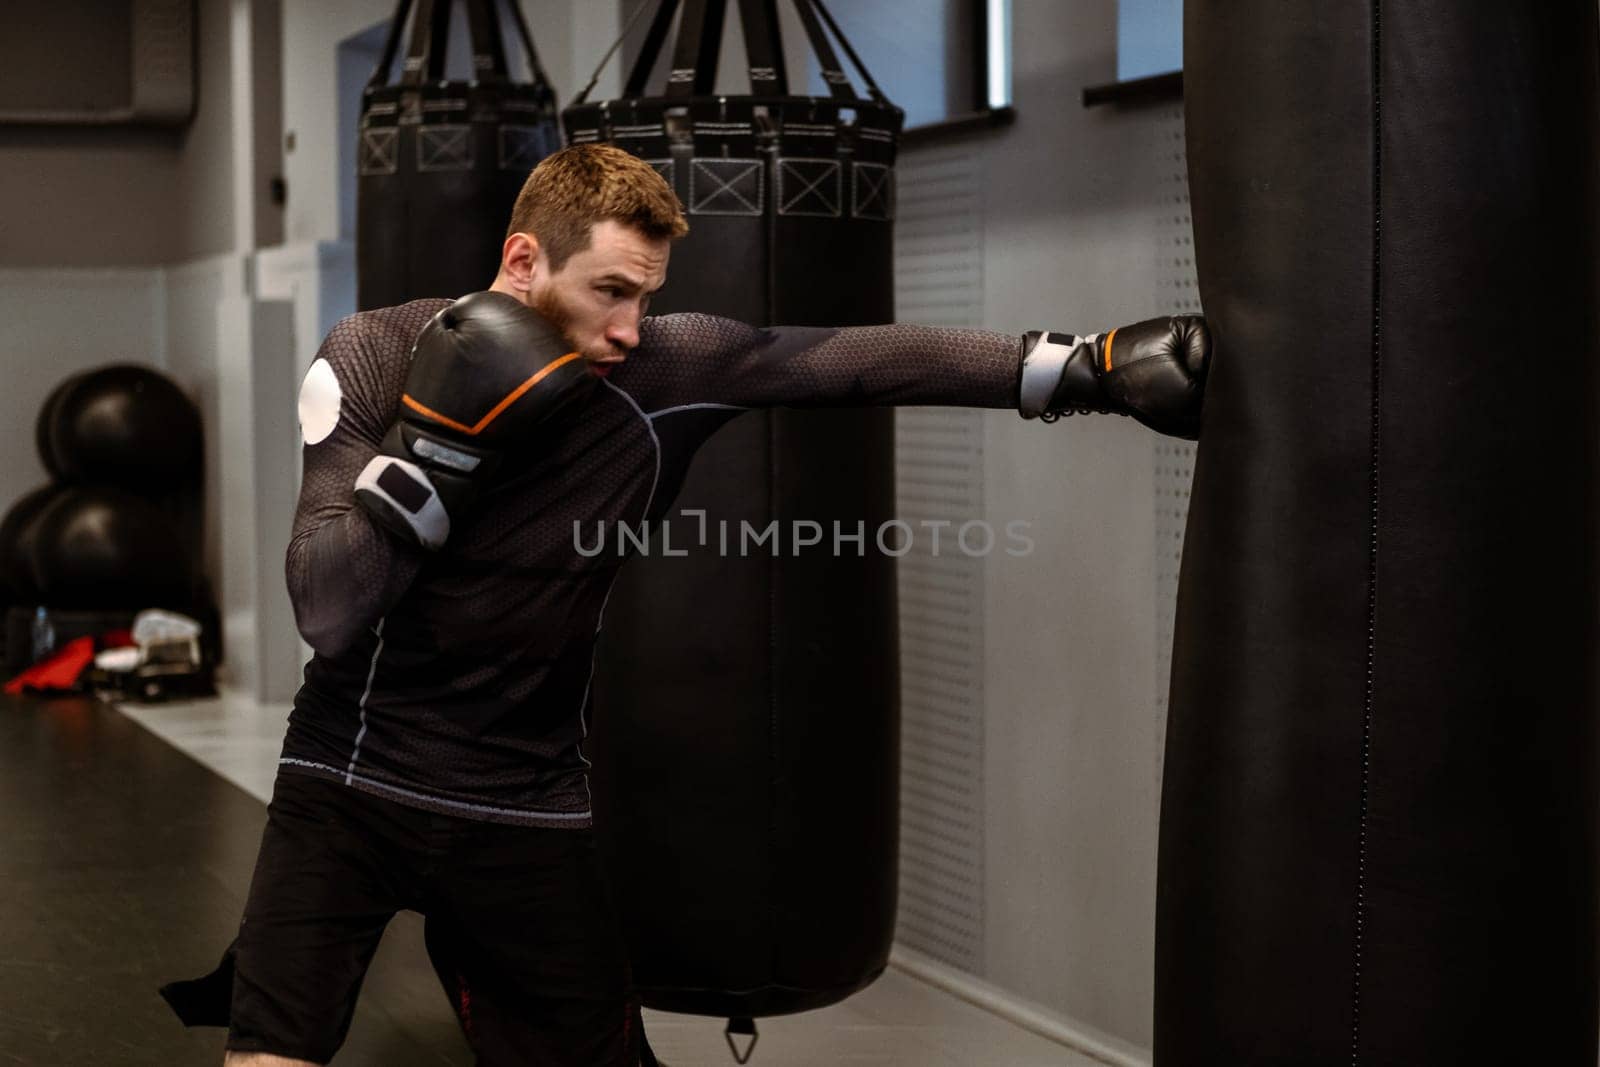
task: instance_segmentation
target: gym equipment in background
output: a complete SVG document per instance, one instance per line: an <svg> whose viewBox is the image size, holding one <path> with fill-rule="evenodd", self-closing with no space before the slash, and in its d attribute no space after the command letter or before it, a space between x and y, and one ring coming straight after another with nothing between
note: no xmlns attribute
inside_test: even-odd
<svg viewBox="0 0 1600 1067"><path fill-rule="evenodd" d="M0 520L0 598L6 603L36 603L39 592L33 570L33 543L37 533L37 520L44 510L69 487L52 483L33 489L15 501Z"/></svg>
<svg viewBox="0 0 1600 1067"><path fill-rule="evenodd" d="M1156 942L1155 1059L1160 1065L1593 1064L1596 1059L1596 785L1597 403L1600 399L1597 14L1594 3L1511 4L1433 0L1381 5L1272 0L1188 0L1185 25L1187 138L1200 289L1216 345L1184 543L1161 813Z"/></svg>
<svg viewBox="0 0 1600 1067"><path fill-rule="evenodd" d="M198 409L173 381L149 367L120 363L69 377L50 394L40 415L41 460L59 480L79 484L114 485L128 490L158 493L193 480L200 470L202 431Z"/></svg>
<svg viewBox="0 0 1600 1067"><path fill-rule="evenodd" d="M728 1017L753 1038L753 1017L811 1009L835 1002L870 983L888 963L896 905L899 723L896 595L893 561L880 553L721 554L714 537L682 559L643 555L625 568L606 606L595 682L592 777L598 834L621 903L636 983L645 1004L664 1010ZM849 326L893 321L893 166L902 113L878 90L819 2L794 3L830 92L824 98L793 94L786 74L775 0L740 4L751 86L749 95L714 94L726 0L665 0L656 10L622 99L588 102L583 94L562 114L570 143L609 141L653 163L686 205L691 233L674 247L668 280L651 311L704 311L759 324ZM697 419L726 423L686 471L662 470L653 511L658 518L676 500L675 543L695 521L680 514L703 508L708 522L789 528L797 519L871 530L893 515L892 418L884 410L738 412L704 408L654 419L658 435ZM679 26L665 88L647 95L647 82L678 14ZM850 56L867 87L860 95L836 58L834 40Z"/></svg>
<svg viewBox="0 0 1600 1067"><path fill-rule="evenodd" d="M56 480L19 498L0 522L0 603L5 615L3 656L7 674L14 674L74 639L127 628L138 611L154 607L174 608L201 621L202 677L186 679L192 691L210 687L210 671L220 657L220 627L209 585L200 569L203 523L203 434L199 412L179 387L159 371L142 365L114 364L74 374L54 388L42 406L34 434L43 461Z"/></svg>
<svg viewBox="0 0 1600 1067"><path fill-rule="evenodd" d="M357 300L363 310L431 297L451 298L486 288L495 275L509 218L517 195L532 168L559 145L555 96L540 66L519 2L508 3L533 81L512 81L499 18L500 0L462 0L471 37L472 69L466 78L449 80L446 64L454 0L417 0L407 53L398 83L387 82L413 3L399 0L381 59L364 92L359 134L357 197Z"/></svg>
<svg viewBox="0 0 1600 1067"><path fill-rule="evenodd" d="M32 523L32 570L38 595L52 608L131 610L188 603L194 579L194 559L171 520L153 503L124 490L100 486L74 487L58 495Z"/></svg>

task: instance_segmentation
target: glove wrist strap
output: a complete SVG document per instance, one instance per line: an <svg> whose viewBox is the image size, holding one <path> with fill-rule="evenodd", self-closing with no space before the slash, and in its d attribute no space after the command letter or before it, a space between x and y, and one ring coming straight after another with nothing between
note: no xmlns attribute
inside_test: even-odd
<svg viewBox="0 0 1600 1067"><path fill-rule="evenodd" d="M438 491L420 467L410 461L386 455L372 457L355 482L355 498L384 527L409 542L430 550L436 550L444 544L450 534L450 519Z"/></svg>
<svg viewBox="0 0 1600 1067"><path fill-rule="evenodd" d="M1035 418L1047 413L1074 350L1081 340L1073 335L1067 334L1030 331L1022 339L1022 359L1019 375L1019 413L1025 418Z"/></svg>

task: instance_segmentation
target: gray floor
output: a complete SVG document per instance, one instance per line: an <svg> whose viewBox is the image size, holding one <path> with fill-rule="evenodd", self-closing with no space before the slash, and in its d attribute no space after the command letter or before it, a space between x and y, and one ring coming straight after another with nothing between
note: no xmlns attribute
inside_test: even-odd
<svg viewBox="0 0 1600 1067"><path fill-rule="evenodd" d="M103 705L84 700L22 700L0 696L0 978L0 1064L142 1067L220 1064L224 1035L219 1029L184 1030L157 994L159 985L209 971L235 933L266 813L262 802ZM397 923L372 970L344 1064L469 1063L449 1007L418 962L422 957L419 924Z"/></svg>
<svg viewBox="0 0 1600 1067"><path fill-rule="evenodd" d="M209 963L209 957L231 937L275 771L287 710L233 697L191 703L125 707L125 716L149 729L139 745L117 742L152 763L146 748L157 736L188 756L181 774L163 765L161 782L149 780L150 771L133 772L127 789L83 804L87 819L101 803L120 807L111 822L125 836L142 833L132 824L121 826L130 805L182 809L204 822L201 811L218 805L250 826L233 832L202 831L200 843L183 834L168 844L188 876L221 880L198 927L181 904L162 896L160 874L142 875L118 889L118 907L155 947L136 964L108 960L120 988L154 985ZM1149 1062L1139 1050L1037 1011L1026 1012L1034 1024L1029 1029L922 980L906 968L926 963L897 950L897 963L869 988L837 1006L800 1015L762 1020L754 1067L861 1065L880 1067L1071 1067ZM448 1006L432 983L415 916L403 915L391 925L370 978L348 1043L337 1065L467 1064ZM8 1039L39 1024L18 1016L9 993L26 984L27 974L0 962L0 1063L211 1063L221 1035L184 1033L159 1011L143 1024L185 1041L171 1058L14 1059ZM672 1067L734 1063L722 1034L723 1021L646 1011L646 1027L657 1053ZM76 935L63 927L53 948L33 953L40 965L60 972L70 966ZM0 803L17 815L10 781L0 788ZM163 934L174 927L189 927L179 944ZM14 960L4 937L0 932L0 960ZM50 803L48 788L22 804ZM47 830L33 836L45 851ZM186 852L198 847L209 858L197 859ZM95 730L126 734L103 722ZM13 865L0 859L0 879ZM0 812L0 833L11 825Z"/></svg>

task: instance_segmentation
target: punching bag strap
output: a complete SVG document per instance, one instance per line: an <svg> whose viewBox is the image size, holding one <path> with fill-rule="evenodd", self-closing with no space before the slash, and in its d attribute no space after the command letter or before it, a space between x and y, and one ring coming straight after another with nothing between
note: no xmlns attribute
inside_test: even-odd
<svg viewBox="0 0 1600 1067"><path fill-rule="evenodd" d="M550 82L541 64L524 14L519 0L510 0L509 5L519 35L522 42L532 81L539 87L550 89Z"/></svg>
<svg viewBox="0 0 1600 1067"><path fill-rule="evenodd" d="M726 4L726 0L685 0L682 16L665 94L668 98L711 95L714 91Z"/></svg>
<svg viewBox="0 0 1600 1067"><path fill-rule="evenodd" d="M432 18L428 22L427 37L424 43L428 80L433 83L444 82L446 75L454 0L432 0ZM421 24L421 12L417 24L413 29L414 35ZM421 0L425 5L429 0Z"/></svg>
<svg viewBox="0 0 1600 1067"><path fill-rule="evenodd" d="M866 67L821 0L810 0L832 33L837 39L850 60L860 74L872 99L879 104L890 106L890 101L882 92Z"/></svg>
<svg viewBox="0 0 1600 1067"><path fill-rule="evenodd" d="M623 94L624 98L637 98L643 94L645 83L659 55L680 0L662 0L629 77ZM601 72L626 39L639 19L648 9L648 4L641 3L616 39L601 58L587 83L575 96L570 106L582 105L597 83Z"/></svg>
<svg viewBox="0 0 1600 1067"><path fill-rule="evenodd" d="M822 75L835 99L854 103L859 99L848 77L842 69L813 6L813 0L795 0L795 7L819 63Z"/></svg>
<svg viewBox="0 0 1600 1067"><path fill-rule="evenodd" d="M367 88L372 89L387 84L392 66L398 51L400 39L410 13L413 0L397 0L396 11L389 28L379 62L367 83Z"/></svg>
<svg viewBox="0 0 1600 1067"><path fill-rule="evenodd" d="M680 0L663 0L650 26L633 69L630 74L623 94L625 98L635 99L644 95L647 83L670 31L673 18L677 11Z"/></svg>
<svg viewBox="0 0 1600 1067"><path fill-rule="evenodd" d="M789 91L783 52L778 28L776 0L740 0L740 12L749 66L750 88L752 95L787 95Z"/></svg>
<svg viewBox="0 0 1600 1067"><path fill-rule="evenodd" d="M452 5L451 0L438 3L433 0L419 0L404 68L401 77L401 83L407 86L419 86L426 80L441 81L448 36L449 19Z"/></svg>
<svg viewBox="0 0 1600 1067"><path fill-rule="evenodd" d="M509 80L507 59L495 0L463 0L466 8L473 55L471 76L474 80L492 83L503 83Z"/></svg>

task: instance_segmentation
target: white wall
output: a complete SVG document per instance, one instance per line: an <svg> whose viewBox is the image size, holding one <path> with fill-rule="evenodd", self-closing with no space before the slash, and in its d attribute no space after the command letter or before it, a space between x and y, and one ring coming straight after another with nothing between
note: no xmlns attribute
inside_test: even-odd
<svg viewBox="0 0 1600 1067"><path fill-rule="evenodd" d="M392 17L395 8L391 0L344 0L333 4L310 0L283 0L282 4L284 167L287 190L285 241L290 244L339 239L338 172L340 91L336 58L338 42Z"/></svg>
<svg viewBox="0 0 1600 1067"><path fill-rule="evenodd" d="M185 262L234 250L239 235L234 190L236 160L233 147L242 87L235 84L237 58L233 45L237 31L234 10L245 0L200 0L197 13L197 59L199 75L196 117L185 131L182 157L170 195L176 196L178 240L169 263Z"/></svg>
<svg viewBox="0 0 1600 1067"><path fill-rule="evenodd" d="M177 199L170 195L179 174L181 137L176 131L0 128L0 204L4 204L0 233L0 267L102 269L119 266L148 266L172 261L177 256L180 238Z"/></svg>
<svg viewBox="0 0 1600 1067"><path fill-rule="evenodd" d="M232 131L232 59L228 48L231 0L201 0L196 9L198 103L193 121L183 129L0 127L0 204L5 204L0 233L0 266L103 269L107 267L164 265L223 251L232 246L231 165L227 144ZM7 32L26 35L27 26L13 26Z"/></svg>
<svg viewBox="0 0 1600 1067"><path fill-rule="evenodd" d="M989 413L985 420L985 501L991 522L1029 519L1038 549L1027 559L994 558L985 575L986 980L1146 1048L1151 1038L1159 733L1155 606L1154 437L1128 419L1071 418L1052 427L1026 422L1009 413ZM1100 330L1172 310L1161 291L1155 232L1162 191L1158 179L1172 170L1164 116L1152 111L1085 110L1078 101L1081 88L1115 79L1116 0L1016 0L1014 6L1015 126L985 139L985 320L992 329Z"/></svg>

